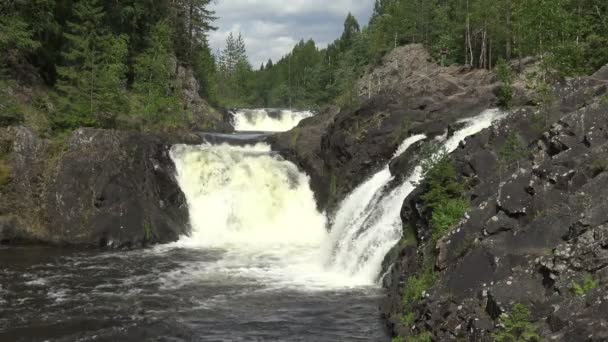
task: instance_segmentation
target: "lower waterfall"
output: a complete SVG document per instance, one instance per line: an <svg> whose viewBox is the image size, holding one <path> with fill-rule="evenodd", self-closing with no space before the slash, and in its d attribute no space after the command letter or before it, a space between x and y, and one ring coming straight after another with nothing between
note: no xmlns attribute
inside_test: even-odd
<svg viewBox="0 0 608 342"><path fill-rule="evenodd" d="M192 231L191 235L180 240L176 245L189 248L219 249L227 253L214 266L220 272L237 272L277 286L290 286L310 288L338 288L360 286L377 286L383 259L391 248L400 240L402 232L400 214L402 203L422 179L421 166L416 167L408 178L396 186L388 164L349 194L340 205L333 219L333 225L328 227L326 215L318 211L309 183L309 178L292 163L273 153L268 145L261 143L255 145L233 146L227 144L194 146L176 145L170 152L177 168L177 179L188 201ZM476 117L462 120L464 127L444 142L444 149L453 152L465 138L487 128L503 115L497 110L489 110ZM424 134L407 138L395 154L395 158L421 139L425 139Z"/></svg>

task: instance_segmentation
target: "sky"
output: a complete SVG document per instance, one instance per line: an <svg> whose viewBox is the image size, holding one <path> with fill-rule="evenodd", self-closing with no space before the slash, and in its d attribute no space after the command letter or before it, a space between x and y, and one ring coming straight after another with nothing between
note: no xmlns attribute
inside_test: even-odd
<svg viewBox="0 0 608 342"><path fill-rule="evenodd" d="M218 30L210 34L209 40L214 52L224 47L226 38L230 32L241 32L245 41L250 62L256 68L269 59L276 61L288 53L299 40L313 38L319 47L324 47L339 37L342 33L344 19L349 12L355 15L361 26L366 25L373 10L374 0L217 0L212 7L219 19L214 23Z"/></svg>

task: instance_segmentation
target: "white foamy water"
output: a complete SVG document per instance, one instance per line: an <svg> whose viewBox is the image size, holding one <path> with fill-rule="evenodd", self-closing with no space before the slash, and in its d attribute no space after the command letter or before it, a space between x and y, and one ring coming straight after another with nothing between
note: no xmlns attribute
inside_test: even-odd
<svg viewBox="0 0 608 342"><path fill-rule="evenodd" d="M359 282L371 284L376 283L380 274L383 259L393 246L402 238L402 225L400 213L404 201L422 179L422 170L420 166L416 166L413 172L400 186L391 190L385 188L393 178L387 166L358 187L342 202L336 214L330 237L331 251L327 260L331 268L350 275ZM491 126L493 122L503 117L502 113L497 110L489 110L476 117L462 120L466 125L445 142L443 146L448 153L454 151L465 138ZM425 136L415 136L405 141L400 147L396 156L404 152L414 143Z"/></svg>
<svg viewBox="0 0 608 342"><path fill-rule="evenodd" d="M311 111L300 111L282 110L278 113L271 115L266 109L256 109L250 110L244 109L233 112L233 125L236 131L243 132L282 132L287 131L297 126L299 122L314 115Z"/></svg>
<svg viewBox="0 0 608 342"><path fill-rule="evenodd" d="M328 229L325 215L318 212L309 183L309 178L290 162L273 153L268 145L261 143L250 146L210 145L196 146L177 145L170 152L176 164L178 181L188 201L192 234L169 247L222 251L219 259L200 264L185 265L178 273L164 275L167 287L179 287L188 282L213 279L263 283L268 287L290 287L307 290L367 286L376 286L384 257L400 238L402 231L399 213L403 202L422 177L420 167L416 167L412 174L399 186L392 188L394 178L390 173L388 165L354 190L341 204L334 218L332 228ZM498 111L486 111L477 117L465 120L466 126L443 144L448 153L453 151L463 139L488 127L501 116ZM426 136L416 135L405 140L395 153L395 158ZM184 271L190 276L184 277Z"/></svg>
<svg viewBox="0 0 608 342"><path fill-rule="evenodd" d="M323 266L323 255L321 247L328 237L325 216L317 210L313 194L309 185L309 178L293 164L272 153L268 145L262 143L252 146L239 147L227 145L175 146L171 153L176 164L178 181L188 200L192 230L191 236L182 238L175 246L188 248L217 249L224 251L221 258L189 272L194 279L217 277L253 279L278 286L306 286L311 288L349 285L350 280L339 273L327 272Z"/></svg>

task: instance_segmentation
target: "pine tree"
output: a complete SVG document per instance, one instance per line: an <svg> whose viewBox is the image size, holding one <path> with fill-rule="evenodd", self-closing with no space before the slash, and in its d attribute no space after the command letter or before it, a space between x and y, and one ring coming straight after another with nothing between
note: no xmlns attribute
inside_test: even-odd
<svg viewBox="0 0 608 342"><path fill-rule="evenodd" d="M134 114L142 117L146 123L154 124L165 122L175 124L179 114L179 101L174 89L174 56L172 51L173 31L167 22L161 21L152 28L147 49L136 58L134 88L136 96L135 110Z"/></svg>
<svg viewBox="0 0 608 342"><path fill-rule="evenodd" d="M127 38L123 36L116 36L104 32L103 27L104 12L96 0L83 0L74 4L74 21L67 23L69 30L63 34L66 41L66 49L63 53L64 65L58 68L59 78L57 88L61 96L60 101L60 111L54 116L53 121L54 126L61 129L72 128L80 126L112 126L117 113L124 110L123 92L126 78L125 74L126 70L124 62L127 55Z"/></svg>

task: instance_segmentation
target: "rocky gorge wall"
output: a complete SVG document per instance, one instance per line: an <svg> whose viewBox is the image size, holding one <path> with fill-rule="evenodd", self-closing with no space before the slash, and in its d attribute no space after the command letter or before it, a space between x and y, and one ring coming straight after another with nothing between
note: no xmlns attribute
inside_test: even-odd
<svg viewBox="0 0 608 342"><path fill-rule="evenodd" d="M0 188L0 242L40 242L53 244L119 248L174 241L182 234L188 232L188 212L185 198L175 180L175 167L169 155L169 150L175 139L136 132L90 129L78 129L64 142L42 139L26 127L8 127L0 130L0 146L3 162L9 170L8 178Z"/></svg>

